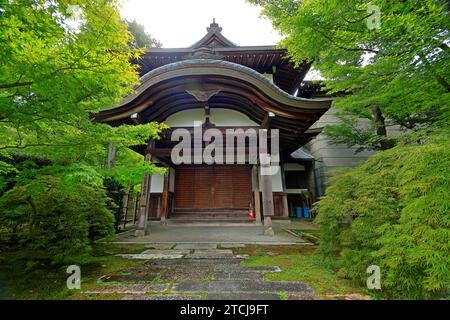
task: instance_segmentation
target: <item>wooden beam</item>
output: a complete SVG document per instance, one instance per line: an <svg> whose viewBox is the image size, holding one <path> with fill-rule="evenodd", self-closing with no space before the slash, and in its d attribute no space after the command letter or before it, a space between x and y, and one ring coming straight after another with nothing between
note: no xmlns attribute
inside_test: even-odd
<svg viewBox="0 0 450 320"><path fill-rule="evenodd" d="M269 129L271 125L272 120L275 116L276 115L272 112L268 112L265 116L263 121L261 125L261 128L264 129Z"/></svg>

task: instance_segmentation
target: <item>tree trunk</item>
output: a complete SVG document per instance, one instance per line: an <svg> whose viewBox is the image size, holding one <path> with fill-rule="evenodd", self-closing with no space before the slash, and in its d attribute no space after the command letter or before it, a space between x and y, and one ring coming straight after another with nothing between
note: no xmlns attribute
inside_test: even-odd
<svg viewBox="0 0 450 320"><path fill-rule="evenodd" d="M390 148L389 142L387 140L387 132L386 128L385 119L380 108L377 106L372 106L372 112L375 124L377 137L378 136L380 139L380 149L382 150L386 150Z"/></svg>

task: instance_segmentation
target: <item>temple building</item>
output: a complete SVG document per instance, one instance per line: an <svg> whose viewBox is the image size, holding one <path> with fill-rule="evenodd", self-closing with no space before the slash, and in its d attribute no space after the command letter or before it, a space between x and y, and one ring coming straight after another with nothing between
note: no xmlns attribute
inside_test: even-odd
<svg viewBox="0 0 450 320"><path fill-rule="evenodd" d="M95 116L95 121L117 126L124 124L137 125L155 121L167 124L171 128L164 132L159 140L149 140L147 145L136 146L135 150L145 156L147 160L168 169L166 176L146 175L142 184L139 221L137 235L144 234L148 220L199 221L249 221L249 212L253 212L257 223L264 224L267 235L271 233L271 219L287 219L301 201L313 201L323 190L315 159L305 146L310 147L321 130L316 124L330 108L332 99L321 93L317 86L303 79L312 66L307 62L295 66L290 60L286 50L275 46L238 46L223 36L221 27L214 21L207 29L207 34L190 48L151 48L136 62L140 65L141 83L132 95L127 97L116 107L102 111ZM203 133L212 128L225 136L230 129L237 133L235 139L244 138L245 144L244 151L233 145L225 147L225 152L234 151L243 153L245 161L207 163L203 160L183 163L174 160L173 149L180 141L173 136L179 130L192 134L192 146L198 145L203 150L218 140L203 139L195 142L195 132L199 130ZM262 163L259 157L256 162L250 160L251 139L245 134L251 130L258 132L257 148L271 155L272 164ZM262 170L269 165L273 173L269 175L261 174ZM278 151L273 150L275 136ZM268 137L261 140L261 132Z"/></svg>

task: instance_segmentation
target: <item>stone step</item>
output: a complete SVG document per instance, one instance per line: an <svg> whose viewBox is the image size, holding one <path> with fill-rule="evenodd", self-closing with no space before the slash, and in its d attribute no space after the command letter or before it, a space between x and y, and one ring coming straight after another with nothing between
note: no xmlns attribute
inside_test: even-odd
<svg viewBox="0 0 450 320"><path fill-rule="evenodd" d="M179 259L183 258L186 254L169 254L171 253L163 254L145 254L141 253L143 254L118 254L115 256L121 257L125 259L140 260L168 260Z"/></svg>
<svg viewBox="0 0 450 320"><path fill-rule="evenodd" d="M318 299L315 295L311 293L297 292L287 292L286 295L286 300L318 300Z"/></svg>
<svg viewBox="0 0 450 320"><path fill-rule="evenodd" d="M158 277L158 273L154 272L141 272L143 273L128 274L106 275L104 275L97 279L97 282L102 283L113 283L111 282L118 283L148 283L153 281Z"/></svg>
<svg viewBox="0 0 450 320"><path fill-rule="evenodd" d="M209 266L200 266L196 266L174 267L164 267L164 272L160 274L161 280L166 281L178 282L183 281L205 281L211 278L212 270Z"/></svg>
<svg viewBox="0 0 450 320"><path fill-rule="evenodd" d="M166 249L171 249L176 245L173 243L154 243L146 245L143 247L150 249L157 249L162 250Z"/></svg>
<svg viewBox="0 0 450 320"><path fill-rule="evenodd" d="M191 209L175 209L171 214L171 218L182 216L186 216L207 217L228 216L233 217L244 217L248 219L248 213L249 213L248 209L237 209L239 210L227 209L218 210L198 209L193 210Z"/></svg>
<svg viewBox="0 0 450 320"><path fill-rule="evenodd" d="M279 294L273 293L250 292L222 292L220 293L206 293L206 300L280 300Z"/></svg>
<svg viewBox="0 0 450 320"><path fill-rule="evenodd" d="M185 256L185 258L190 259L247 259L249 255L236 255L230 254L212 253L196 253L192 254L189 254Z"/></svg>
<svg viewBox="0 0 450 320"><path fill-rule="evenodd" d="M235 243L223 243L219 245L221 246L219 247L227 249L238 248L244 248L245 246L245 244Z"/></svg>
<svg viewBox="0 0 450 320"><path fill-rule="evenodd" d="M182 244L178 244L173 248L177 250L183 249L190 250L215 249L217 248L217 244L213 243L180 243Z"/></svg>
<svg viewBox="0 0 450 320"><path fill-rule="evenodd" d="M189 249L148 249L141 253L142 254L152 254L171 255L183 255L191 253L191 250Z"/></svg>
<svg viewBox="0 0 450 320"><path fill-rule="evenodd" d="M281 269L277 266L259 266L251 267L236 265L218 265L214 267L215 272L216 271L231 272L281 272Z"/></svg>
<svg viewBox="0 0 450 320"><path fill-rule="evenodd" d="M135 294L143 294L153 292L162 292L168 289L168 284L130 284L128 285L106 285L100 286L90 290L85 291L82 293L91 294L112 294L116 293Z"/></svg>
<svg viewBox="0 0 450 320"><path fill-rule="evenodd" d="M219 272L213 274L213 280L263 280L263 276L261 273L253 272Z"/></svg>
<svg viewBox="0 0 450 320"><path fill-rule="evenodd" d="M214 254L212 253L219 254L228 254L232 255L233 253L234 252L230 249L219 249L213 248L211 249L197 249L193 252L196 254Z"/></svg>
<svg viewBox="0 0 450 320"><path fill-rule="evenodd" d="M164 260L146 261L144 264L148 266L175 266L180 267L196 265L234 265L239 265L243 259L173 259L171 260Z"/></svg>
<svg viewBox="0 0 450 320"><path fill-rule="evenodd" d="M303 282L291 282L275 281L271 282L257 281L219 281L203 282L187 281L185 282L181 282L174 284L172 291L175 292L204 292L209 293L216 292L214 293L227 292L256 292L277 293L281 291L288 292L299 292L307 294L314 294L313 290Z"/></svg>

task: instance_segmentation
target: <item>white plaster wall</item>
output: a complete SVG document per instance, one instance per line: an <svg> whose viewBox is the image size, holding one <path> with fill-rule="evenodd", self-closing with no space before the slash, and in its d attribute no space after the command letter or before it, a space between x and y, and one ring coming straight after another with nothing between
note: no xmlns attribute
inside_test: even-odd
<svg viewBox="0 0 450 320"><path fill-rule="evenodd" d="M163 191L164 177L163 175L155 174L151 176L151 185L150 192L153 193L162 193Z"/></svg>
<svg viewBox="0 0 450 320"><path fill-rule="evenodd" d="M274 175L272 175L272 191L275 192L283 192L282 175L281 177L282 172L280 167L278 165L278 169Z"/></svg>
<svg viewBox="0 0 450 320"><path fill-rule="evenodd" d="M240 126L244 127L249 126L257 126L259 125L244 114L234 110L230 110L222 108L211 108L210 113L210 121L217 126ZM196 122L204 123L204 110L200 108L196 109L184 110L176 113L168 117L164 122L171 127L193 127Z"/></svg>
<svg viewBox="0 0 450 320"><path fill-rule="evenodd" d="M257 126L259 125L244 114L234 110L230 110L221 108L212 108L210 112L211 113L210 117L210 121L214 124L218 126Z"/></svg>
<svg viewBox="0 0 450 320"><path fill-rule="evenodd" d="M281 174L282 174L281 168L279 166L275 167L274 165L272 168L272 169L274 173L272 176L272 191L275 192L283 192L283 187L282 178ZM259 181L261 181L261 168L259 168Z"/></svg>
<svg viewBox="0 0 450 320"><path fill-rule="evenodd" d="M170 126L171 127L193 127L195 122L199 122L203 123L204 121L204 110L202 109L191 109L189 110L184 110L176 113L168 117L164 122L166 124Z"/></svg>

